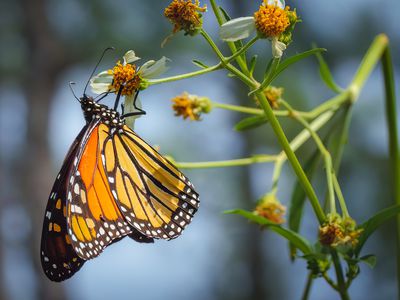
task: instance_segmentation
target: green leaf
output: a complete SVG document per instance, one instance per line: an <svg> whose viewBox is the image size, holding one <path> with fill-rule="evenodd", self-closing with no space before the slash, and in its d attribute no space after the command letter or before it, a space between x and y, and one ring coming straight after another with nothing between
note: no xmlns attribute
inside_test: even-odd
<svg viewBox="0 0 400 300"><path fill-rule="evenodd" d="M225 22L226 22L230 20L231 20L231 18L228 13L227 13L225 9L224 9L220 6L219 5L219 10L221 11L223 18L224 16Z"/></svg>
<svg viewBox="0 0 400 300"><path fill-rule="evenodd" d="M267 117L264 115L257 115L259 116L255 116L247 117L238 122L234 127L235 130L238 131L243 131L256 128L267 123L268 121Z"/></svg>
<svg viewBox="0 0 400 300"><path fill-rule="evenodd" d="M251 75L253 75L255 68L258 56L256 55L254 55L251 59L250 64L249 71Z"/></svg>
<svg viewBox="0 0 400 300"><path fill-rule="evenodd" d="M291 242L301 251L306 255L311 254L312 252L312 248L308 241L297 233L283 227L277 224L272 222L265 218L254 214L252 212L240 209L225 211L224 214L237 214L242 216L262 226L266 226L269 229L275 232Z"/></svg>
<svg viewBox="0 0 400 300"><path fill-rule="evenodd" d="M328 66L321 53L317 52L316 55L317 59L319 63L319 69L320 75L322 79L327 86L329 88L336 93L340 93L344 90L342 88L338 86L334 80L330 70Z"/></svg>
<svg viewBox="0 0 400 300"><path fill-rule="evenodd" d="M309 50L299 54L293 56L286 59L279 64L279 66L275 72L273 79L274 79L282 72L291 65L295 63L312 55L314 55L318 53L326 51L326 49L322 48L315 48L310 50Z"/></svg>
<svg viewBox="0 0 400 300"><path fill-rule="evenodd" d="M196 59L192 60L192 63L197 66L203 69L206 68L210 67L208 66L202 62L198 60L194 60Z"/></svg>
<svg viewBox="0 0 400 300"><path fill-rule="evenodd" d="M300 182L297 180L294 187L291 199L289 211L288 224L289 228L295 232L299 232L300 225L303 214L303 210L306 198L306 195L302 186ZM321 157L320 151L316 150L308 160L305 165L304 168L306 175L309 179L311 181L314 174L316 170ZM295 259L296 249L293 244L290 244L290 254L293 261L294 257Z"/></svg>
<svg viewBox="0 0 400 300"><path fill-rule="evenodd" d="M372 269L375 267L377 260L376 256L371 254L372 255L366 255L362 257L361 257L358 259L366 264Z"/></svg>
<svg viewBox="0 0 400 300"><path fill-rule="evenodd" d="M355 250L356 257L357 256L358 256L362 249L362 248L369 237L377 228L387 221L396 216L400 213L400 205L394 205L379 212L364 223L360 226L358 227L364 229L359 238L359 241Z"/></svg>

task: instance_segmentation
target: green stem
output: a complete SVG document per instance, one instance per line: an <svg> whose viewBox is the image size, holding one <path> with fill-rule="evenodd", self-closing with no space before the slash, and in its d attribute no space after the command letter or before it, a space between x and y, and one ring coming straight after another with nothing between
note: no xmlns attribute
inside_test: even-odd
<svg viewBox="0 0 400 300"><path fill-rule="evenodd" d="M242 106L228 104L217 102L212 102L212 106L215 108L218 108L233 111L256 115L264 115L264 111L261 109ZM291 116L292 112L290 112L287 110L273 110L274 115L280 117L287 117ZM306 112L294 110L293 113L297 114L301 116L306 119L314 119L314 116L310 116L309 112Z"/></svg>
<svg viewBox="0 0 400 300"><path fill-rule="evenodd" d="M350 300L350 298L348 294L347 288L344 277L342 268L340 262L339 256L335 250L331 250L331 253L337 278L337 288L342 300Z"/></svg>
<svg viewBox="0 0 400 300"><path fill-rule="evenodd" d="M349 218L350 216L348 211L347 206L342 193L338 180L335 174L333 174L333 183L336 194L338 198L339 202L342 212L343 217L345 218Z"/></svg>
<svg viewBox="0 0 400 300"><path fill-rule="evenodd" d="M350 91L344 91L344 92L324 102L320 105L308 112L307 115L310 118L312 118L319 115L324 112L328 110L334 109L338 109L342 104L348 102L350 99L351 94Z"/></svg>
<svg viewBox="0 0 400 300"><path fill-rule="evenodd" d="M360 92L371 73L381 58L384 52L388 45L388 39L386 35L380 33L374 40L363 59L348 89L352 94L352 101L357 101Z"/></svg>
<svg viewBox="0 0 400 300"><path fill-rule="evenodd" d="M201 162L177 162L173 163L179 168L184 169L199 169L208 168L229 167L244 166L253 164L258 163L263 163L276 161L278 155L254 155L254 156L247 158L238 159L232 160L219 161Z"/></svg>
<svg viewBox="0 0 400 300"><path fill-rule="evenodd" d="M266 86L267 88L274 78L275 73L278 67L280 62L280 58L273 58L266 72L263 82L254 90L249 93L249 95L251 95L264 90Z"/></svg>
<svg viewBox="0 0 400 300"><path fill-rule="evenodd" d="M201 29L201 33L202 35L216 54L225 68L233 74L235 75L247 85L250 87L255 88L260 85L258 83L251 79L235 67L226 61L226 59L212 39L204 29Z"/></svg>
<svg viewBox="0 0 400 300"><path fill-rule="evenodd" d="M189 78L201 75L221 69L224 65L229 64L229 62L233 60L250 48L258 39L258 37L256 37L251 40L242 48L231 56L226 58L222 56L223 58L223 62L221 59L221 62L213 66L205 68L200 70L179 75L168 77L157 79L150 79L147 81L149 85L153 85L158 84L175 81ZM222 55L218 48L214 49L213 47L214 50L218 49L219 53Z"/></svg>
<svg viewBox="0 0 400 300"><path fill-rule="evenodd" d="M212 102L212 107L217 108L234 111L250 114L257 115L264 115L264 114L263 110L259 109L241 106L235 105L226 104L222 103Z"/></svg>
<svg viewBox="0 0 400 300"><path fill-rule="evenodd" d="M324 272L323 271L322 276L326 281L334 290L338 291L338 288L334 281L330 278L326 272Z"/></svg>
<svg viewBox="0 0 400 300"><path fill-rule="evenodd" d="M300 116L292 113L293 118L301 124L307 129L314 140L321 154L324 158L326 174L329 197L330 209L330 213L335 214L336 212L336 207L335 200L333 183L332 176L334 174L331 155L316 132L311 128L307 121ZM293 112L293 108L285 101L281 99L281 103L290 111Z"/></svg>
<svg viewBox="0 0 400 300"><path fill-rule="evenodd" d="M213 11L218 23L220 26L225 23L225 20L222 15L219 8L216 3L215 0L210 0L210 3ZM248 69L246 61L242 56L239 56L235 58L239 66L242 71L243 72L250 77L250 73ZM227 42L228 46L233 54L237 53L237 48L234 42Z"/></svg>
<svg viewBox="0 0 400 300"><path fill-rule="evenodd" d="M258 91L256 94L261 106L263 109L278 139L278 140L281 145L297 176L309 199L318 219L321 224L325 221L326 217L321 207L315 192L312 186L299 162L296 156L291 148L286 136L279 122L275 116L272 109L269 104L264 94Z"/></svg>
<svg viewBox="0 0 400 300"><path fill-rule="evenodd" d="M271 193L275 195L277 192L278 188L278 184L282 169L283 165L285 161L284 159L280 159L276 160L273 173L272 180L272 184Z"/></svg>
<svg viewBox="0 0 400 300"><path fill-rule="evenodd" d="M392 61L389 47L387 47L383 54L382 60L384 81L385 85L386 103L386 114L389 137L389 150L392 170L392 174L394 189L394 194L395 204L400 204L400 155L398 135L397 114L396 103L395 86ZM400 296L400 216L397 216L396 223L396 235L397 249L396 253L397 257L397 273L398 293Z"/></svg>
<svg viewBox="0 0 400 300"><path fill-rule="evenodd" d="M153 85L158 84L175 81L189 78L201 75L218 70L222 68L222 63L219 63L215 65L207 68L206 68L196 71L187 73L164 78L154 79L150 79L147 81L149 85Z"/></svg>
<svg viewBox="0 0 400 300"><path fill-rule="evenodd" d="M236 52L232 55L226 58L226 61L229 62L238 57L242 54L246 52L259 38L260 37L256 36L253 38L246 44L242 47L241 47L239 51Z"/></svg>
<svg viewBox="0 0 400 300"><path fill-rule="evenodd" d="M301 299L303 300L307 300L308 299L310 294L311 288L313 281L313 276L312 272L309 272L307 279L306 285Z"/></svg>

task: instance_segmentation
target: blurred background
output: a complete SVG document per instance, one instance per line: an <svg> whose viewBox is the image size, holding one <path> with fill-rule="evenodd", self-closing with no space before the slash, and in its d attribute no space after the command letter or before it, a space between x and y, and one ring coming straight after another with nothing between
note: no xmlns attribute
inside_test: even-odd
<svg viewBox="0 0 400 300"><path fill-rule="evenodd" d="M240 168L185 171L201 195L201 208L191 224L180 238L169 242L159 241L150 245L139 244L127 239L111 246L99 257L89 262L72 278L62 283L51 283L42 272L39 259L39 246L44 210L51 187L67 150L84 123L81 111L68 86L68 81L75 81L77 95L81 94L91 71L104 48L114 46L116 51L107 54L99 69L107 69L129 49L134 49L143 60L157 59L164 55L171 59L171 67L166 76L195 70L190 60L195 58L211 64L217 60L201 37L192 38L177 34L164 48L160 48L161 41L172 32L172 27L161 13L169 1L112 0L68 1L42 0L2 0L0 7L0 299L107 299L111 298L166 299L300 299L307 275L305 260L290 262L287 243L271 232L261 230L240 217L221 214L225 209L240 208L252 209L257 199L271 188L272 165L266 164ZM136 122L136 131L151 144L160 146L162 153L174 156L177 161L201 161L239 158L258 153L276 153L280 150L270 128L266 126L250 132L238 133L231 129L243 116L236 113L215 110L200 122L184 121L175 117L170 107L170 99L183 91L206 96L223 103L245 104L249 101L240 82L228 79L223 71L201 77L152 87L141 93L141 100L147 115ZM296 27L294 41L286 55L308 50L313 42L327 49L326 58L338 83L344 87L349 83L363 55L376 34L384 32L390 37L397 82L400 63L399 1L349 0L326 1L309 0L286 3L296 8L303 21ZM378 67L368 81L356 106L339 180L342 184L351 215L360 223L392 203L391 183L388 179L387 138L385 126L382 77ZM388 223L371 238L364 249L364 254L376 253L378 261L374 271L363 265L360 275L349 290L354 299L397 299L395 272L395 249L393 223ZM275 83L285 87L284 98L300 109L310 109L333 95L320 80L315 58L309 58L284 73ZM257 10L260 1L219 1L233 17L246 16ZM279 199L288 205L295 176L287 165L280 182ZM339 299L321 278L312 286L311 299ZM306 215L301 231L312 239L316 239L317 225L307 203ZM210 7L204 18L205 28L217 39L216 24L208 1L200 1ZM270 44L261 40L253 50L266 62L270 54ZM283 120L282 124L292 138L300 128L290 120ZM303 163L311 150L309 142L299 154Z"/></svg>

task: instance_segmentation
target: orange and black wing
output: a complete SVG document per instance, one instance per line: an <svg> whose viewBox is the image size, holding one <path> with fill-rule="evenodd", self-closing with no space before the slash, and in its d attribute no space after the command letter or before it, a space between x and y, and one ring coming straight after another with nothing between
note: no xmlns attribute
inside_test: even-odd
<svg viewBox="0 0 400 300"><path fill-rule="evenodd" d="M61 170L56 179L49 197L44 218L41 242L41 248L40 252L42 268L49 279L53 281L62 281L70 277L80 269L84 262L75 252L71 244L71 241L67 231L66 211L67 193L67 188L70 172L73 166L73 162L78 152L78 149L86 129L86 126L74 141L65 159Z"/></svg>
<svg viewBox="0 0 400 300"><path fill-rule="evenodd" d="M114 131L105 141L101 155L105 158L103 162L106 175L111 188L111 193L126 221L144 235L150 238L172 239L178 237L182 231L191 221L199 206L199 197L190 181L174 166L126 126Z"/></svg>
<svg viewBox="0 0 400 300"><path fill-rule="evenodd" d="M109 180L103 167L104 155L102 155L104 142L110 135L110 127L98 121L93 121L89 126L87 133L84 138L84 142L74 163L67 189L67 216L68 232L71 237L71 241L76 253L83 259L90 259L99 255L105 247L127 235L129 235L136 240L143 242L150 242L152 241L138 233L131 233L135 230L127 223L113 197L109 184Z"/></svg>

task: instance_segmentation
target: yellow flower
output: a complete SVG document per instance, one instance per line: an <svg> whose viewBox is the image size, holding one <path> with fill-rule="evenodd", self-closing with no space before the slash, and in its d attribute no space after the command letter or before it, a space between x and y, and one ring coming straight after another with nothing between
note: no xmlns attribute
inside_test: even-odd
<svg viewBox="0 0 400 300"><path fill-rule="evenodd" d="M209 99L205 97L201 97L184 92L182 95L177 96L172 99L173 104L172 107L175 112L175 116L181 116L185 119L189 118L190 120L195 121L200 120L201 113L209 113L211 109L211 103Z"/></svg>
<svg viewBox="0 0 400 300"><path fill-rule="evenodd" d="M265 37L271 38L280 36L286 29L290 25L290 21L287 13L289 9L288 5L285 9L283 9L277 5L272 5L267 3L268 1L264 0L263 4L260 6L258 11L254 13L254 16L256 27L259 33Z"/></svg>
<svg viewBox="0 0 400 300"><path fill-rule="evenodd" d="M144 89L148 86L147 79L155 78L167 70L166 64L168 60L165 56L156 61L150 60L138 67L133 63L141 59L132 50L127 51L123 57L123 62L118 61L112 69L101 72L89 80L93 92L97 94L112 92L118 93L120 88L124 85L121 95L126 96L132 96L136 91Z"/></svg>
<svg viewBox="0 0 400 300"><path fill-rule="evenodd" d="M271 194L267 194L259 201L254 211L254 213L267 219L275 223L280 224L284 223L285 221L284 216L286 211L286 207L281 204L278 200L275 195Z"/></svg>
<svg viewBox="0 0 400 300"><path fill-rule="evenodd" d="M280 87L279 88L274 86L268 86L263 92L267 99L270 105L273 109L278 109L279 107L279 101L281 98L284 91L284 89Z"/></svg>
<svg viewBox="0 0 400 300"><path fill-rule="evenodd" d="M121 95L126 96L130 96L136 92L140 87L141 79L139 75L137 74L136 69L137 71L136 65L132 64L128 64L122 65L119 60L116 65L112 69L108 70L108 74L113 76L113 80L109 88L110 91L120 91L121 86L125 85L124 86L121 92Z"/></svg>
<svg viewBox="0 0 400 300"><path fill-rule="evenodd" d="M292 33L296 24L301 21L298 18L295 10L291 11L287 5L285 8L285 2L282 0L263 0L263 2L260 6L258 11L253 14L253 16L236 18L228 21L221 26L219 32L221 39L228 42L232 42L247 38L254 32L257 31L259 37L267 38L271 41L272 51L273 58L280 58L292 40Z"/></svg>
<svg viewBox="0 0 400 300"><path fill-rule="evenodd" d="M319 228L319 239L321 244L326 246L337 247L347 247L354 248L358 243L358 239L363 230L361 229L356 229L356 224L354 220L350 218L346 218L342 220L338 215L333 216L328 216L329 221Z"/></svg>
<svg viewBox="0 0 400 300"><path fill-rule="evenodd" d="M201 12L206 12L206 6L200 7L199 0L195 0L194 3L190 0L173 0L169 5L164 11L165 18L166 16L174 26L173 33L183 30L187 34L191 35L195 35L202 27L202 16Z"/></svg>

